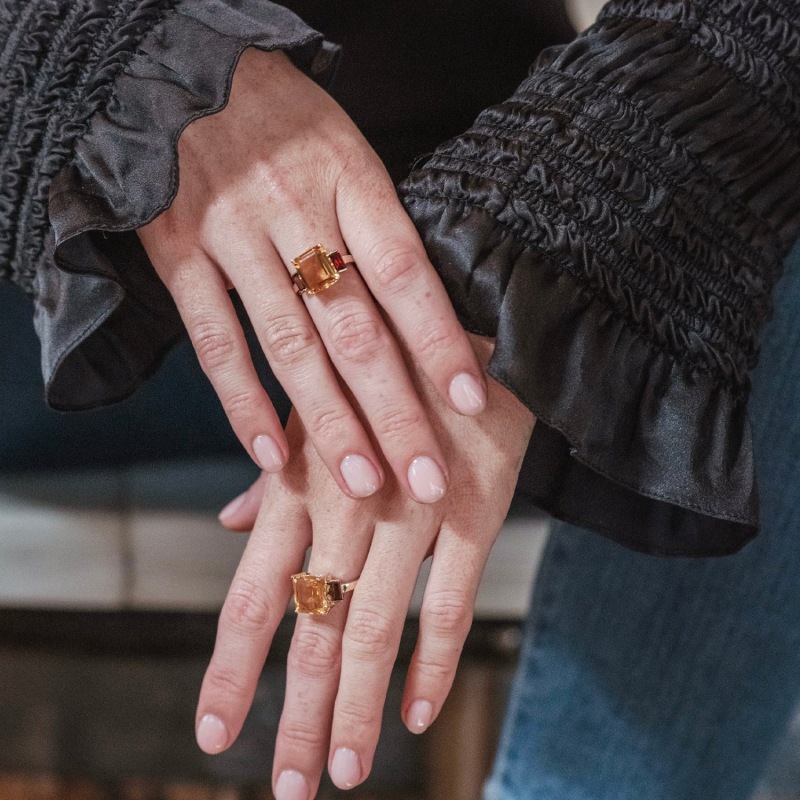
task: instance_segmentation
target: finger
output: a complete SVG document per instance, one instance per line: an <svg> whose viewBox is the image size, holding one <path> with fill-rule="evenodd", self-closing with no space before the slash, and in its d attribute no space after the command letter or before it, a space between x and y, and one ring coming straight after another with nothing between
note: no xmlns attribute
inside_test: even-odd
<svg viewBox="0 0 800 800"><path fill-rule="evenodd" d="M347 605L352 601L348 597L323 616L298 615L287 664L287 680L285 702L277 736L273 770L273 787L276 798L309 798L315 796L326 760L329 743L333 708L339 681L341 658L341 638L347 616ZM333 575L344 580L354 578L361 573L372 532L370 523L352 520L335 526L328 522L320 524L325 530L316 533L308 568L309 573L320 575Z"/></svg>
<svg viewBox="0 0 800 800"><path fill-rule="evenodd" d="M357 270L347 270L335 285L316 295L303 295L303 299L336 369L353 394L385 458L401 485L415 499L424 503L437 502L447 489L447 473L444 456L393 335L389 331ZM308 241L324 242L326 248L347 252L331 209L327 213L315 214L316 223L298 218L287 220L276 229L274 243L288 269L294 271L292 260L308 247ZM354 495L360 487L351 485Z"/></svg>
<svg viewBox="0 0 800 800"><path fill-rule="evenodd" d="M365 780L371 770L381 726L384 705L392 670L396 659L403 627L419 569L430 534L421 524L416 528L409 525L414 520L404 519L405 524L381 524L377 527L368 558L350 608L342 644L342 668L334 712L329 759L329 772L334 784L343 789L351 788Z"/></svg>
<svg viewBox="0 0 800 800"><path fill-rule="evenodd" d="M302 301L293 291L284 266L270 242L257 240L250 236L229 244L228 251L219 256L223 267L236 286L268 361L302 420L315 447L342 491L352 497L365 497L375 492L384 482L383 470L365 429L343 392L315 327Z"/></svg>
<svg viewBox="0 0 800 800"><path fill-rule="evenodd" d="M269 474L263 472L249 489L234 499L223 508L218 517L223 526L233 531L251 531L254 525L263 500Z"/></svg>
<svg viewBox="0 0 800 800"><path fill-rule="evenodd" d="M225 281L219 270L207 256L197 253L185 267L174 264L160 273L177 306L203 370L211 382L221 402L232 428L257 465L267 472L276 472L283 468L288 456L288 445L278 416L257 376L241 326L225 286Z"/></svg>
<svg viewBox="0 0 800 800"><path fill-rule="evenodd" d="M437 540L420 614L418 642L407 675L402 710L403 721L412 733L423 733L438 715L453 683L461 653L472 623L474 605L480 579L488 554L484 547L443 526Z"/></svg>
<svg viewBox="0 0 800 800"><path fill-rule="evenodd" d="M304 510L295 508L270 507L267 496L263 511L250 538L229 590L220 615L214 651L201 688L196 719L196 738L201 749L212 754L221 752L229 747L237 737L252 703L257 683L276 629L285 613L291 587L289 576L301 568L310 539L310 524ZM268 579L264 576L278 576L278 580Z"/></svg>
<svg viewBox="0 0 800 800"><path fill-rule="evenodd" d="M420 237L402 206L387 173L384 180L376 179L374 170L363 169L356 178L349 172L340 182L337 190L336 209L341 231L370 290L408 346L409 350L439 392L457 412L466 415L476 415L485 408L487 393L484 374L441 281L429 260Z"/></svg>

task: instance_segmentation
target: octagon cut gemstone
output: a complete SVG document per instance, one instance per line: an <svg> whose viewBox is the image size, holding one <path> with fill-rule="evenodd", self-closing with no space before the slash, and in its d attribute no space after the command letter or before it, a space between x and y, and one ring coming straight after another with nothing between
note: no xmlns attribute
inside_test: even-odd
<svg viewBox="0 0 800 800"><path fill-rule="evenodd" d="M324 249L318 244L294 259L294 264L306 285L309 294L315 294L329 287L338 281L339 273Z"/></svg>
<svg viewBox="0 0 800 800"><path fill-rule="evenodd" d="M321 615L326 613L330 610L332 603L327 591L326 579L322 577L311 575L307 573L292 575L294 589L295 607L296 612Z"/></svg>

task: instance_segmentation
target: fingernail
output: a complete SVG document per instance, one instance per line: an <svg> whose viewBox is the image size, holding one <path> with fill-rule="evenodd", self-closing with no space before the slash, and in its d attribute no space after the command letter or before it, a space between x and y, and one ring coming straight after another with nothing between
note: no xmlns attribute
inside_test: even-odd
<svg viewBox="0 0 800 800"><path fill-rule="evenodd" d="M275 800L308 800L310 792L308 784L304 776L299 772L292 770L285 770L280 775L276 783L275 790Z"/></svg>
<svg viewBox="0 0 800 800"><path fill-rule="evenodd" d="M227 729L225 725L220 719L213 715L209 714L202 717L197 727L196 736L197 743L201 750L208 754L217 754L223 751L227 745L229 737Z"/></svg>
<svg viewBox="0 0 800 800"><path fill-rule="evenodd" d="M433 706L428 700L417 700L410 706L407 717L407 722L409 729L412 733L422 733L427 729L431 722L433 711Z"/></svg>
<svg viewBox="0 0 800 800"><path fill-rule="evenodd" d="M449 393L452 403L461 414L468 415L475 415L481 412L486 406L486 394L483 386L475 377L467 373L462 373L453 378L449 387Z"/></svg>
<svg viewBox="0 0 800 800"><path fill-rule="evenodd" d="M218 516L219 520L224 523L228 521L235 516L245 503L247 496L247 491L237 497L224 507Z"/></svg>
<svg viewBox="0 0 800 800"><path fill-rule="evenodd" d="M335 752L331 765L330 772L330 776L334 784L341 789L350 789L360 782L361 774L361 770L357 754L352 749L346 748L339 748Z"/></svg>
<svg viewBox="0 0 800 800"><path fill-rule="evenodd" d="M282 469L284 465L284 457L282 452L273 438L267 435L261 435L256 437L253 443L253 447L258 463L264 471L271 472L276 472Z"/></svg>
<svg viewBox="0 0 800 800"><path fill-rule="evenodd" d="M380 477L373 465L368 459L360 455L348 455L342 461L340 467L341 473L352 494L360 498L372 495L379 488Z"/></svg>
<svg viewBox="0 0 800 800"><path fill-rule="evenodd" d="M445 477L439 466L432 458L425 456L414 458L408 470L408 478L411 490L417 500L423 503L433 503L442 498L445 493L447 486Z"/></svg>

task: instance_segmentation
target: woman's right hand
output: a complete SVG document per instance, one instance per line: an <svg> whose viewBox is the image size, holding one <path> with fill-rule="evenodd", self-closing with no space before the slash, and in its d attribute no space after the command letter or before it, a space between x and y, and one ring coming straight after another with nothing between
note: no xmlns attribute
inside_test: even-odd
<svg viewBox="0 0 800 800"><path fill-rule="evenodd" d="M282 53L249 49L244 53L234 75L229 104L220 113L191 122L179 140L180 187L172 206L138 232L146 251L176 303L200 359L242 444L265 471L279 471L288 459L288 444L273 407L258 379L227 289L237 289L271 366L299 414L316 449L342 491L352 497L368 497L384 483L381 461L353 405L360 407L372 435L403 489L419 502L435 502L446 492L448 472L442 450L411 380L390 324L439 392L456 411L470 415L482 411L487 393L481 368L412 223L404 211L383 164L341 107ZM295 295L290 278L292 259L316 243L353 255L359 270L349 269L336 285L317 295Z"/></svg>

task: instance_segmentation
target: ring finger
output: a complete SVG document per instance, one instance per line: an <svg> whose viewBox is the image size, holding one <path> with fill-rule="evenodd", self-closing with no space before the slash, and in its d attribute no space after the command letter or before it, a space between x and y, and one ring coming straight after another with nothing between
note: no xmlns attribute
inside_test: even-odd
<svg viewBox="0 0 800 800"><path fill-rule="evenodd" d="M394 336L390 332L357 269L351 267L334 286L318 294L304 294L307 309L317 328L335 367L355 397L390 467L407 493L419 502L430 503L440 499L447 489L447 473L444 456L412 381ZM275 246L290 271L295 271L291 260L300 253L301 241L321 242L343 254L348 252L336 225L311 227L304 218L278 226L274 240Z"/></svg>
<svg viewBox="0 0 800 800"><path fill-rule="evenodd" d="M278 732L273 768L273 789L276 800L307 800L315 796L325 764L341 664L341 640L350 600L346 599L322 616L298 615L287 664L287 680L285 701ZM311 575L333 575L345 581L353 579L361 573L372 531L366 529L355 535L351 525L342 525L342 531L347 528L347 536L318 536L318 541L312 549L308 570Z"/></svg>

